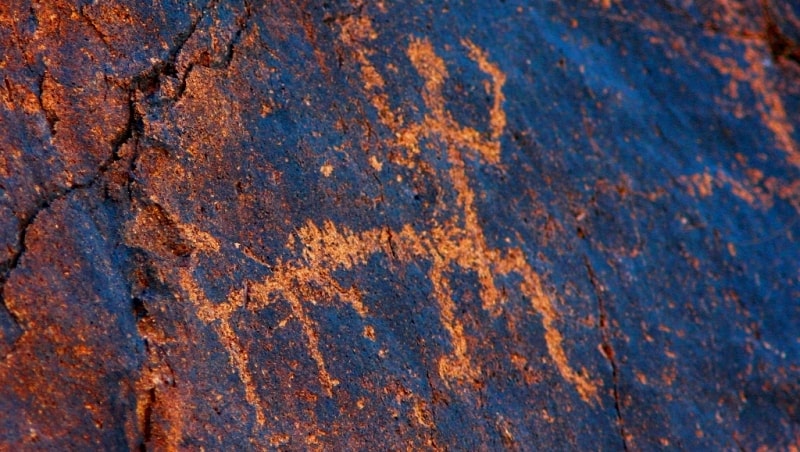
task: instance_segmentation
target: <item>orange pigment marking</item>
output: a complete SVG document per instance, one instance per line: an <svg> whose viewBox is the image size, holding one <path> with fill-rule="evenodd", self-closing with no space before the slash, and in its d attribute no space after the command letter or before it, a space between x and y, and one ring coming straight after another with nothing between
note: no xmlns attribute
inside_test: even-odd
<svg viewBox="0 0 800 452"><path fill-rule="evenodd" d="M433 286L432 295L440 308L440 321L450 336L453 349L450 356L443 357L439 364L440 376L446 381L475 379L482 371L471 363L463 326L456 316L457 308L452 298L448 273L453 266L476 272L480 285L480 296L483 308L495 316L501 312L504 297L495 284L495 276L516 273L524 278L520 290L542 316L548 351L562 376L574 386L585 401L597 399L597 387L586 375L585 369L579 373L571 368L562 345L563 337L555 326L559 314L544 290L539 277L525 260L523 252L517 248L503 252L489 247L474 204L475 192L471 187L463 152L472 153L488 164L500 164L500 139L507 123L503 105L505 99L502 89L507 77L497 66L489 61L488 55L471 41L463 40L470 57L491 80L485 87L495 100L489 113L490 138L474 129L457 123L446 109L442 91L448 77L447 65L436 53L429 40L410 38L407 54L412 64L424 81L422 96L428 112L420 123L405 125L400 114L391 111L382 88L386 84L368 58L374 53L367 44L377 37L368 17L347 18L342 25L342 41L351 48L360 64L364 88L383 125L390 130L395 140L392 144L406 151L406 155L390 158L391 162L410 168L420 167L432 171L430 164L420 160L419 144L423 139L443 143L447 148L447 158L450 168L445 176L455 188L457 213L427 231L416 231L409 225L391 233L392 249L386 251L385 229L354 233L342 228L342 234L327 222L322 229L310 224L301 232L306 260L321 252L334 260L317 258L329 266L349 268L366 260L366 256L382 251L407 263L413 258L425 258L433 262L428 275ZM440 203L438 210L446 215L452 208ZM327 230L327 239L316 233Z"/></svg>
<svg viewBox="0 0 800 452"><path fill-rule="evenodd" d="M216 304L207 299L205 293L192 277L191 270L187 268L178 268L179 280L181 288L190 301L195 307L198 318L207 324L211 325L228 353L231 363L236 370L244 386L246 400L254 408L258 425L263 426L265 422L264 408L256 391L248 365L248 353L242 346L230 323L231 315L244 305L245 295L243 291L229 294L228 302Z"/></svg>
<svg viewBox="0 0 800 452"><path fill-rule="evenodd" d="M490 61L487 54L470 41L462 41L470 57L491 80L485 87L495 100L489 112L489 135L459 124L446 109L442 91L448 77L447 67L428 40L412 38L406 51L411 63L424 80L422 95L427 112L420 123L405 124L402 114L391 109L384 89L386 82L369 59L374 53L367 44L377 37L367 16L346 18L341 21L341 41L352 50L359 65L364 90L382 125L388 128L394 139L389 145L401 152L390 152L387 161L409 168L418 168L452 184L457 196L455 206L439 201L436 218L443 218L428 230L418 231L408 224L396 231L383 227L358 232L326 220L319 226L310 221L288 237L286 245L291 251L301 247L300 256L271 266L272 273L260 281L248 285L247 293L233 291L223 303L215 304L208 301L188 269L179 270L182 289L196 307L200 319L214 327L244 385L248 402L255 407L260 425L264 423L264 415L247 364L247 353L240 345L230 325L230 314L241 308L257 310L281 300L287 302L291 310L290 319L300 322L308 351L317 365L321 387L329 397L339 382L330 375L321 349L317 323L308 315L306 304L337 300L348 305L363 318L369 314L359 289L342 287L331 273L337 270L348 270L365 265L371 256L380 253L406 263L416 259L425 259L432 263L428 275L432 285L431 296L438 304L441 324L450 336L452 351L439 360L439 375L446 383L453 380L463 383L477 380L482 372L470 357L467 337L451 292L451 272L458 269L476 272L480 285L479 293L483 308L493 316L501 314L505 296L495 282L496 277L517 274L523 279L518 289L541 316L548 352L562 377L573 385L583 401L596 401L598 389L585 370L575 371L569 364L563 345L563 337L555 326L560 316L552 300L545 291L540 278L527 261L520 247L501 250L489 246L480 223L464 154L488 164L499 165L502 136L507 120L503 109L505 74ZM420 143L423 139L446 146L449 168L445 174L437 174L433 166L420 158ZM219 244L198 231L183 231L188 236L193 236L199 250L214 252L219 251ZM365 327L365 334L372 339L375 330Z"/></svg>

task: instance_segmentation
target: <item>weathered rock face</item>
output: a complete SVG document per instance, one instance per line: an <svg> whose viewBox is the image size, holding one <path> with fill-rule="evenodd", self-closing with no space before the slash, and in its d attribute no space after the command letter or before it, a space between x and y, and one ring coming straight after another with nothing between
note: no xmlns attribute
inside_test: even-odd
<svg viewBox="0 0 800 452"><path fill-rule="evenodd" d="M800 9L790 0L529 2L302 2L281 1L109 2L12 0L1 5L0 160L0 443L6 448L304 449L309 448L604 449L797 447L800 436L800 125Z"/></svg>

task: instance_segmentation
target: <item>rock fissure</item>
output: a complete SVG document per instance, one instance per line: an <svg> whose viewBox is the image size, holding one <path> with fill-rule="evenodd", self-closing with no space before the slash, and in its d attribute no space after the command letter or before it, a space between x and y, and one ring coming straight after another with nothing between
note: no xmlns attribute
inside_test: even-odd
<svg viewBox="0 0 800 452"><path fill-rule="evenodd" d="M773 59L777 60L784 58L797 64L800 64L800 43L795 42L783 33L777 22L774 14L768 4L768 0L762 0L760 2L763 12L764 27L765 27L764 38L769 47Z"/></svg>
<svg viewBox="0 0 800 452"><path fill-rule="evenodd" d="M109 157L99 165L97 170L88 181L71 185L52 192L40 200L31 213L20 221L17 236L17 245L16 250L10 258L0 264L0 305L6 309L14 321L24 332L25 330L21 317L8 306L5 299L5 287L13 272L18 266L27 250L26 239L29 229L41 213L47 211L53 203L65 198L75 191L92 188L108 170L114 162L118 161L122 158L119 154L120 148L136 135L136 124L141 120L135 112L133 91L129 91L129 117L125 129L111 142L112 151ZM132 178L129 173L129 183Z"/></svg>
<svg viewBox="0 0 800 452"><path fill-rule="evenodd" d="M249 3L245 2L244 16L237 20L237 28L233 36L227 44L225 53L221 62L217 64L210 65L211 68L228 70L235 54L235 47L240 41L243 33L251 19L252 13ZM187 63L186 67L179 76L179 82L173 100L178 102L183 96L187 86L187 81L191 73L198 64L195 60ZM180 49L171 59L171 62L167 64L175 73L175 61L180 53ZM189 38L181 44L181 49L185 43Z"/></svg>
<svg viewBox="0 0 800 452"><path fill-rule="evenodd" d="M681 17L691 26L716 34L721 34L732 39L746 41L759 41L764 43L769 49L772 59L777 61L783 59L800 65L800 43L794 41L787 36L778 25L774 13L770 7L769 0L759 0L759 5L762 13L763 29L746 29L732 30L713 20L701 21L684 9L665 0L660 0L659 3L667 10Z"/></svg>
<svg viewBox="0 0 800 452"><path fill-rule="evenodd" d="M86 12L87 4L78 9L78 13L83 20L93 31L98 38L103 44L106 48L111 56L115 57L119 57L119 53L116 51L108 40L108 38L105 33L103 33L91 17Z"/></svg>
<svg viewBox="0 0 800 452"><path fill-rule="evenodd" d="M196 31L201 21L206 17L206 13L212 8L216 7L218 0L210 0L201 11L197 19L193 22L191 24L187 32L182 34L178 34L176 44L169 52L166 61L166 63L174 67L175 62L178 56L187 42L189 41Z"/></svg>
<svg viewBox="0 0 800 452"><path fill-rule="evenodd" d="M251 19L252 13L251 7L248 2L244 1L244 17L236 21L238 22L238 26L232 38L228 44L226 52L222 63L222 67L228 70L233 59L235 51L235 46L239 44L244 31L247 27Z"/></svg>
<svg viewBox="0 0 800 452"><path fill-rule="evenodd" d="M622 412L622 404L619 386L619 371L611 339L611 334L608 313L604 301L603 289L592 266L589 261L588 256L584 256L584 264L597 300L598 314L598 321L597 325L600 331L602 341L601 346L602 353L609 363L612 370L612 378L613 384L612 389L614 400L614 404L619 432L623 445L624 450L629 450L628 437Z"/></svg>
<svg viewBox="0 0 800 452"><path fill-rule="evenodd" d="M137 76L133 77L127 88L128 94L128 119L124 129L118 136L111 140L112 150L108 158L99 164L96 171L88 181L70 185L52 192L40 200L31 213L20 221L17 236L17 250L10 258L0 264L0 302L9 312L14 320L19 323L20 319L5 303L4 292L5 284L18 265L26 250L25 239L29 228L41 212L45 211L55 202L78 190L90 188L107 172L111 165L121 159L119 152L122 146L135 136L142 128L140 115L136 111L136 92L152 82L153 76L157 77L168 67L174 67L174 62L183 47L195 31L199 23L205 16L207 10L215 5L218 0L212 0L203 9L199 17L191 25L187 33L179 34L177 44L170 50L167 60L157 62ZM56 113L47 108L42 98L45 91L45 82L48 72L46 68L39 78L37 101L47 121L51 136L55 136L55 126L59 119ZM80 16L88 22L94 30L102 36L94 23L80 10ZM132 182L132 175L129 171L128 178L128 183ZM136 152L130 164L134 166ZM108 46L107 40L102 41ZM130 165L129 170L134 167Z"/></svg>

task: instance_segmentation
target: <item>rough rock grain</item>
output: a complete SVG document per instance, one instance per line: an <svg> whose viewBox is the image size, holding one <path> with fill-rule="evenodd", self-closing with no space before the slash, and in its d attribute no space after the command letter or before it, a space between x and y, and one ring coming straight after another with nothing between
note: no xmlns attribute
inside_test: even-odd
<svg viewBox="0 0 800 452"><path fill-rule="evenodd" d="M0 5L0 450L49 449L407 449L797 449L800 445L800 12L792 0L659 1L619 0L572 2L521 1L333 2L10 0Z"/></svg>

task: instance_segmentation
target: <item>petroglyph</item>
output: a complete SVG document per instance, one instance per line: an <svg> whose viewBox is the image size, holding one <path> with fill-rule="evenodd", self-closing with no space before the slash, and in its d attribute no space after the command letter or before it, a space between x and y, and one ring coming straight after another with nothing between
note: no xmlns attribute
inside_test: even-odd
<svg viewBox="0 0 800 452"><path fill-rule="evenodd" d="M441 202L437 210L443 220L426 231L417 231L407 225L400 231L393 231L393 250L401 261L423 258L431 262L429 277L433 287L433 295L440 308L440 320L450 335L453 349L452 354L441 359L439 367L440 375L444 380L477 378L481 372L470 360L462 324L456 317L456 305L452 298L450 284L447 274L453 266L476 273L480 283L480 297L483 307L494 316L499 314L505 300L494 279L513 273L523 277L519 289L542 317L548 351L562 376L574 386L585 401L596 399L597 386L586 375L585 370L577 372L568 364L561 333L554 327L559 314L542 286L541 279L528 263L522 250L518 248L499 250L488 246L474 203L475 197L467 172L465 157L474 156L486 164L496 165L500 163L500 139L507 122L503 108L505 75L478 46L468 40L461 41L470 57L490 79L485 88L494 101L489 116L490 137L472 128L459 124L447 110L442 90L449 75L445 63L437 54L429 41L414 37L409 38L407 54L414 68L424 79L422 95L427 111L422 122L405 125L402 113L390 110L384 89L386 83L369 58L374 53L367 45L378 37L368 16L346 18L342 25L342 41L350 47L360 65L364 88L383 125L387 127L396 139L391 145L406 150L405 155L390 153L390 162L410 168L432 168L421 157L420 142L439 143L446 148L449 170L444 174L436 174L439 180L449 181L457 193L455 210ZM376 231L353 235L342 233L342 239L376 237ZM379 252L382 246L378 243L360 243L367 251ZM331 245L345 242L330 240Z"/></svg>
<svg viewBox="0 0 800 452"><path fill-rule="evenodd" d="M466 159L478 159L482 164L500 165L501 139L506 126L503 89L506 76L486 53L469 40L462 40L463 49L489 79L485 84L486 94L494 99L488 114L488 134L458 123L447 109L442 90L449 76L445 61L437 55L431 41L409 36L407 52L411 65L423 79L422 96L426 113L421 121L407 124L402 113L391 109L385 88L386 82L370 59L373 52L367 44L377 38L369 17L349 17L342 21L341 39L352 52L360 67L361 81L372 107L376 109L381 124L389 129L392 138L386 145L391 151L379 161L373 156L370 165L379 172L395 165L425 171L442 183L451 185L456 195L455 204L438 200L434 217L428 228L419 230L407 224L398 230L382 227L361 231L327 221L320 225L309 221L288 237L286 248L291 251L299 250L299 256L270 265L271 273L261 281L247 282L246 291L234 290L223 303L210 303L188 269L179 269L181 289L196 307L198 317L214 327L245 387L247 400L256 411L259 425L265 423L265 415L248 366L248 357L231 328L230 315L240 309L258 311L273 303L287 302L292 313L277 326L284 326L289 321L298 321L306 340L306 346L318 369L320 384L326 395L331 396L339 381L331 375L320 347L319 327L307 310L308 304L338 302L353 309L361 318L368 319L370 313L359 288L341 286L332 273L365 265L376 254L400 264L421 261L429 263L430 298L438 305L440 322L450 338L451 351L438 359L438 374L446 384L466 385L480 380L482 369L471 360L467 334L459 316L459 307L453 296L453 271L470 271L478 276L481 305L494 318L501 313L509 295L505 288L499 289L497 280L513 274L521 279L516 292L529 301L542 320L548 353L561 376L572 385L584 401L591 403L597 400L597 383L589 378L585 369L576 370L569 364L561 333L557 328L559 313L537 274L528 262L524 251L520 247L493 248L488 243L480 221ZM446 156L447 170L439 170L425 160L424 146L441 146ZM195 230L193 234L206 244L212 240ZM374 328L365 327L371 340L375 339ZM213 253L219 250L205 246L203 250Z"/></svg>

